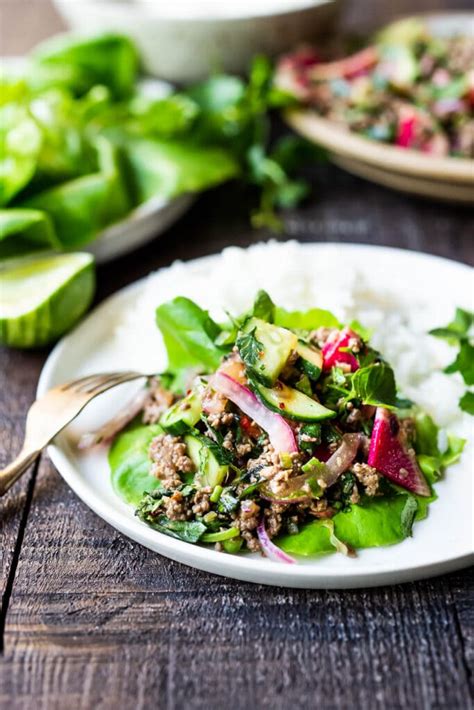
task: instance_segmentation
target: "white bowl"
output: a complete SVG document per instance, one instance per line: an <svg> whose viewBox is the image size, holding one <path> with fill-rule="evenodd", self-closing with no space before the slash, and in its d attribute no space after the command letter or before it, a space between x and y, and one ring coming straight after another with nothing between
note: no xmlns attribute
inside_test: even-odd
<svg viewBox="0 0 474 710"><path fill-rule="evenodd" d="M241 72L246 70L253 55L261 52L272 56L290 49L296 44L313 40L328 31L335 19L342 0L247 0L202 0L179 0L169 3L150 0L54 0L57 9L71 28L82 35L108 29L126 33L135 40L142 54L146 70L152 74L171 81L185 82L200 79L217 68L226 71Z"/></svg>

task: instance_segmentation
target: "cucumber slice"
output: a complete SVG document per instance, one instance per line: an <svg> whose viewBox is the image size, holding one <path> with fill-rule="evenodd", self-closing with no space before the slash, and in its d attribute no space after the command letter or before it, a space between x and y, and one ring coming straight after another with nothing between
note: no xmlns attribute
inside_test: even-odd
<svg viewBox="0 0 474 710"><path fill-rule="evenodd" d="M184 440L187 447L188 454L195 466L198 472L195 478L195 483L202 487L214 487L223 483L228 473L229 469L227 465L220 464L211 450L206 445L203 440L193 435L187 435Z"/></svg>
<svg viewBox="0 0 474 710"><path fill-rule="evenodd" d="M200 396L195 391L191 393L171 406L162 416L159 423L168 433L179 436L195 426L199 420L202 409Z"/></svg>
<svg viewBox="0 0 474 710"><path fill-rule="evenodd" d="M240 355L246 366L253 376L265 385L271 386L276 382L288 359L291 352L297 345L297 338L295 334L288 330L256 318L251 318L245 325L243 331L238 337L236 342ZM256 353L249 340L251 334L261 346Z"/></svg>
<svg viewBox="0 0 474 710"><path fill-rule="evenodd" d="M295 349L301 359L301 367L311 380L317 380L321 373L323 365L323 359L321 351L311 348L302 341L298 341Z"/></svg>
<svg viewBox="0 0 474 710"><path fill-rule="evenodd" d="M8 260L0 267L0 343L15 347L26 348L44 345L56 339L72 327L88 308L92 300L95 287L94 258L89 254L83 253L72 253L59 255L45 255Z"/></svg>
<svg viewBox="0 0 474 710"><path fill-rule="evenodd" d="M273 388L267 388L255 381L251 381L252 388L261 401L270 409L289 419L310 422L324 420L336 417L336 412L325 407L321 404L308 396L280 382Z"/></svg>

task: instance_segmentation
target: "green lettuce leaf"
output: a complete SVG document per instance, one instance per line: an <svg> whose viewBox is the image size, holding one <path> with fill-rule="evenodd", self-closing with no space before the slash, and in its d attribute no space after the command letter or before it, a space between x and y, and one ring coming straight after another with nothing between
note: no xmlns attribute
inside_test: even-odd
<svg viewBox="0 0 474 710"><path fill-rule="evenodd" d="M417 455L417 459L421 469L430 483L433 483L442 476L446 468L458 462L462 454L466 443L465 439L449 434L447 436L447 444L445 449L441 450L439 444L439 429L431 417L423 412L418 412L415 417L416 432L415 443L415 448Z"/></svg>
<svg viewBox="0 0 474 710"><path fill-rule="evenodd" d="M426 518L428 505L435 497L424 499L404 494L384 498L365 499L361 504L351 506L348 510L337 513L332 519L334 523L334 531L337 538L350 547L356 549L384 546L400 542L411 535L413 521ZM325 520L317 520L304 526L297 534L280 536L275 542L287 553L303 556L309 556L333 552L334 547L330 539L330 532L325 525Z"/></svg>
<svg viewBox="0 0 474 710"><path fill-rule="evenodd" d="M160 481L150 474L151 463L148 452L152 439L163 431L159 425L145 425L135 422L118 435L114 440L108 454L108 459L111 472L112 485L116 493L126 502L138 506L145 492L150 492L161 487Z"/></svg>
<svg viewBox="0 0 474 710"><path fill-rule="evenodd" d="M77 178L41 192L24 201L22 207L44 211L49 214L54 225L57 237L63 249L74 249L86 244L93 240L101 229L124 216L131 207L118 165L117 150L104 137L97 140L99 172Z"/></svg>
<svg viewBox="0 0 474 710"><path fill-rule="evenodd" d="M24 106L14 103L5 105L0 108L0 205L5 205L27 185L35 173L42 144L42 134L36 122Z"/></svg>
<svg viewBox="0 0 474 710"><path fill-rule="evenodd" d="M165 140L157 138L140 138L114 131L111 135L123 148L130 176L130 180L136 202L140 203L154 196L161 196L165 198L172 198L187 192L197 192L210 188L237 176L239 172L238 164L229 152L222 148L196 145L188 139L178 140Z"/></svg>
<svg viewBox="0 0 474 710"><path fill-rule="evenodd" d="M297 330L310 330L322 327L333 327L338 328L342 326L338 320L330 311L318 308L313 308L306 311L289 311L276 305L274 315L274 321L276 325Z"/></svg>
<svg viewBox="0 0 474 710"><path fill-rule="evenodd" d="M138 54L134 44L127 37L112 33L108 33L90 38L75 38L70 35L61 35L48 40L37 48L33 56L34 62L41 66L69 68L70 76L70 88L79 94L84 93L93 86L99 84L107 86L118 99L131 94L137 76L139 65Z"/></svg>

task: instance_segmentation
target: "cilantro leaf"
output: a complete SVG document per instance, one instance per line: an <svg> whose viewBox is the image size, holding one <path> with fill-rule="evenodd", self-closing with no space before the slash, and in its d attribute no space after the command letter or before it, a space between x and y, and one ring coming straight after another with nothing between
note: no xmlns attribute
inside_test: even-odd
<svg viewBox="0 0 474 710"><path fill-rule="evenodd" d="M241 332L237 338L236 343L240 355L245 365L252 370L255 370L256 366L259 364L261 355L264 349L262 344L255 336L255 328L251 333L245 333Z"/></svg>
<svg viewBox="0 0 474 710"><path fill-rule="evenodd" d="M474 416L474 392L466 391L459 401L459 406L461 410L466 412Z"/></svg>
<svg viewBox="0 0 474 710"><path fill-rule="evenodd" d="M456 358L449 366L445 368L444 373L449 374L459 372L467 385L474 385L474 346L467 342L461 342L459 351Z"/></svg>

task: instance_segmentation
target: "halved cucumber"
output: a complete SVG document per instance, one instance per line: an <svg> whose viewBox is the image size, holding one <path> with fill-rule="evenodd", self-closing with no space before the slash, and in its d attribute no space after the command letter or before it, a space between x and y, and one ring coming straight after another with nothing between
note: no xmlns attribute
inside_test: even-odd
<svg viewBox="0 0 474 710"><path fill-rule="evenodd" d="M202 409L201 402L201 398L197 392L191 392L191 393L171 406L162 416L159 423L168 433L175 435L181 435L196 425L200 418Z"/></svg>
<svg viewBox="0 0 474 710"><path fill-rule="evenodd" d="M270 387L275 383L289 358L291 351L297 346L297 338L295 334L288 330L266 322L257 318L251 318L244 326L242 334L237 338L237 347L246 366L259 381ZM245 335L253 334L255 339L260 343L261 349L255 358L255 352L246 350L247 341Z"/></svg>
<svg viewBox="0 0 474 710"><path fill-rule="evenodd" d="M197 473L195 477L195 483L202 487L214 487L224 482L230 468L224 464L220 464L213 452L209 449L201 438L193 435L187 435L184 440L187 447L188 454L197 469Z"/></svg>
<svg viewBox="0 0 474 710"><path fill-rule="evenodd" d="M323 359L321 351L310 347L302 341L298 341L295 349L301 359L301 369L313 380L317 380L321 373L323 365Z"/></svg>
<svg viewBox="0 0 474 710"><path fill-rule="evenodd" d="M321 404L299 391L289 387L281 382L277 382L275 388L267 388L252 379L251 384L252 388L262 402L270 409L289 419L308 422L317 421L333 418L336 416L336 412L325 407Z"/></svg>

